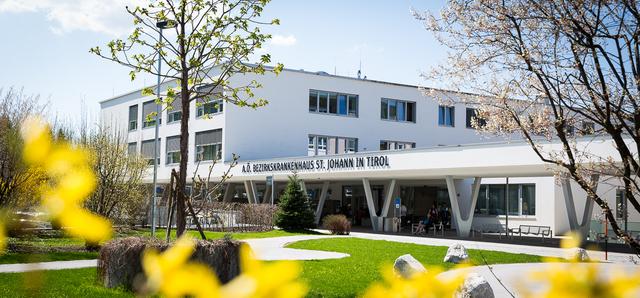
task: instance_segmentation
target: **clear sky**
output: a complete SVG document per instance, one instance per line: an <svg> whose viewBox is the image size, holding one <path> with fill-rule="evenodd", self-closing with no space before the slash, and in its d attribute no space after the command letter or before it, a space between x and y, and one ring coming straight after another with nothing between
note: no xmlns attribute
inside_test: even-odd
<svg viewBox="0 0 640 298"><path fill-rule="evenodd" d="M132 23L123 6L144 0L0 0L0 71L0 88L17 87L29 94L38 94L50 103L49 114L72 121L80 114L82 101L93 115L98 113L98 101L156 82L150 78L141 78L131 82L126 68L98 58L87 51L97 45L103 46L114 37L126 37ZM444 59L444 50L410 13L412 7L419 11L439 9L443 1L391 0L325 0L321 1L273 0L265 9L264 18L269 19L275 17L281 19L281 25L265 28L275 38L265 47L275 61L283 63L286 68L324 71L341 75L355 76L361 60L363 74L372 79L429 86L434 84L421 81L419 74Z"/></svg>

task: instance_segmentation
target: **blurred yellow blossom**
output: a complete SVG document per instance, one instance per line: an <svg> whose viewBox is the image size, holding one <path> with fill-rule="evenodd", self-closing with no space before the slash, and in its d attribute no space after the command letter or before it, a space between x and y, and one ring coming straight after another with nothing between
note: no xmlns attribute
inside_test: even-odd
<svg viewBox="0 0 640 298"><path fill-rule="evenodd" d="M463 283L466 275L463 271L459 271L451 277L438 277L443 269L439 267L428 268L427 272L415 274L410 278L404 278L394 273L392 267L389 266L382 271L384 281L373 283L366 291L363 296L365 298L373 298L394 297L398 298L405 297L423 297L427 298L432 297L453 297L457 290Z"/></svg>
<svg viewBox="0 0 640 298"><path fill-rule="evenodd" d="M192 296L197 297L288 297L295 298L302 297L308 292L305 284L297 280L301 271L301 266L297 262L284 261L264 263L253 258L250 248L245 245L241 245L241 274L226 285L221 285L213 271L204 265L188 261L195 248L195 242L186 235L179 238L172 247L160 254L153 250L146 251L143 257L143 263L144 271L147 277L147 288L153 293L159 293L168 297Z"/></svg>
<svg viewBox="0 0 640 298"><path fill-rule="evenodd" d="M566 249L574 248L579 247L582 243L582 237L580 233L573 231L575 232L570 232L565 238L561 240L561 248Z"/></svg>
<svg viewBox="0 0 640 298"><path fill-rule="evenodd" d="M52 219L60 223L70 235L82 238L89 242L96 243L109 239L112 233L111 224L108 220L93 214L82 207L82 203L94 190L96 186L96 180L90 164L90 156L84 149L77 148L63 142L53 142L48 126L39 118L31 117L24 121L21 128L21 133L24 141L23 158L29 166L42 168L51 182L42 192L42 206Z"/></svg>
<svg viewBox="0 0 640 298"><path fill-rule="evenodd" d="M0 223L0 255L2 255L3 254L6 247L6 237L3 223L1 221Z"/></svg>

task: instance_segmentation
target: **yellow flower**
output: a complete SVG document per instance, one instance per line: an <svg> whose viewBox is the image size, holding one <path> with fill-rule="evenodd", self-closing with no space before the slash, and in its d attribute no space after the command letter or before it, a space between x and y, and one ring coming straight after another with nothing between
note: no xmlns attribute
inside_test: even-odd
<svg viewBox="0 0 640 298"><path fill-rule="evenodd" d="M96 178L90 166L89 154L80 148L76 148L64 143L54 143L50 134L48 126L39 118L28 118L22 123L21 131L24 141L23 158L29 166L42 168L51 182L43 191L42 206L47 212L52 220L58 221L70 235L85 239L89 242L96 243L110 238L112 233L111 224L108 220L89 212L82 207L82 203L94 190L96 186Z"/></svg>
<svg viewBox="0 0 640 298"><path fill-rule="evenodd" d="M550 263L544 270L532 272L529 279L523 279L525 282L519 286L524 297L577 297L589 297L593 298L604 297L619 298L626 297L636 297L640 292L640 271L637 270L631 274L620 271L616 271L612 274L603 275L598 273L598 264L594 263Z"/></svg>
<svg viewBox="0 0 640 298"><path fill-rule="evenodd" d="M582 243L582 237L580 233L574 231L568 234L568 237L565 237L561 242L561 248L566 249L574 248L579 247Z"/></svg>
<svg viewBox="0 0 640 298"><path fill-rule="evenodd" d="M3 254L6 247L6 236L3 224L0 221L0 255L2 255Z"/></svg>
<svg viewBox="0 0 640 298"><path fill-rule="evenodd" d="M222 288L221 291L223 297L286 297L291 298L304 297L308 290L307 286L304 283L297 280L302 270L299 263L291 261L282 261L266 263L255 259L249 245L242 245L240 253L241 258L241 275L231 281Z"/></svg>
<svg viewBox="0 0 640 298"><path fill-rule="evenodd" d="M153 293L158 293L170 297L188 296L201 297L289 297L294 298L303 297L307 292L307 285L297 280L301 270L298 263L286 261L264 263L254 259L249 246L241 245L241 274L222 287L215 274L205 265L188 261L194 250L195 242L186 235L178 239L174 245L161 254L153 250L146 251L143 256L143 266L147 279L147 288Z"/></svg>
<svg viewBox="0 0 640 298"><path fill-rule="evenodd" d="M178 239L174 245L161 254L153 250L146 251L143 256L143 266L145 274L147 277L147 286L152 293L158 292L169 297L182 297L187 295L197 297L219 297L219 283L214 273L207 266L187 261L194 251L195 242L186 235Z"/></svg>
<svg viewBox="0 0 640 298"><path fill-rule="evenodd" d="M373 283L362 296L366 298L391 297L401 298L408 297L434 297L453 297L457 290L463 283L466 276L465 272L460 272L451 277L445 278L437 276L442 272L442 268L437 267L429 268L426 272L416 274L409 278L404 278L394 273L392 266L387 266L382 272L384 281Z"/></svg>

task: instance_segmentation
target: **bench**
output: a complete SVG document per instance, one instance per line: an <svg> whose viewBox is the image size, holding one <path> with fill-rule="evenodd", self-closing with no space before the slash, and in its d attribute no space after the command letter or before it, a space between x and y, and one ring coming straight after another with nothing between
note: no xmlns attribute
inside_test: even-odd
<svg viewBox="0 0 640 298"><path fill-rule="evenodd" d="M417 233L417 231L419 224L413 223L411 229L412 234L417 235L427 235L428 231L433 230L433 235L436 236L438 230L442 232L441 233L442 237L444 237L444 226L442 222L438 222L440 223L434 223L430 225L425 227L424 231Z"/></svg>
<svg viewBox="0 0 640 298"><path fill-rule="evenodd" d="M547 237L552 239L552 231L550 226L528 225L519 225L519 228L510 228L510 234L515 235L513 234L518 234L518 236L541 236L543 241Z"/></svg>
<svg viewBox="0 0 640 298"><path fill-rule="evenodd" d="M484 224L479 228L481 229L472 229L473 235L474 237L476 232L479 232L481 237L485 235L496 235L500 238L504 235L506 230L506 226L503 224L496 223L498 224Z"/></svg>

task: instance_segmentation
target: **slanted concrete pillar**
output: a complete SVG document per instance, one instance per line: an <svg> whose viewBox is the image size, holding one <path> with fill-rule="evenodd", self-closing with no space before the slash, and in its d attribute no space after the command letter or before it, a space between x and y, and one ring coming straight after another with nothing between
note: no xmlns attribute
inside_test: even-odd
<svg viewBox="0 0 640 298"><path fill-rule="evenodd" d="M575 202L569 178L566 177L561 179L561 185L568 217L569 225L571 230L580 233L583 239L586 239L589 231L591 218L592 217L594 202L591 197L587 197L585 201L585 206L583 211L583 215L580 222L578 222L577 213L575 206ZM593 190L596 191L599 183L599 175L595 174L591 176L592 181L595 185Z"/></svg>
<svg viewBox="0 0 640 298"><path fill-rule="evenodd" d="M235 186L235 185L231 183L227 183L225 187L225 191L223 199L223 202L230 202L232 201L236 191Z"/></svg>
<svg viewBox="0 0 640 298"><path fill-rule="evenodd" d="M272 186L267 184L265 188L265 191L261 203L266 204L270 204L271 202L271 196L272 192L271 190Z"/></svg>
<svg viewBox="0 0 640 298"><path fill-rule="evenodd" d="M362 179L366 199L373 231L378 231L380 230L378 224L378 217L376 214L375 204L374 203L371 189L369 179L365 178Z"/></svg>
<svg viewBox="0 0 640 298"><path fill-rule="evenodd" d="M389 210L393 200L393 196L396 188L396 179L391 179L387 187L384 200L384 204L383 204L381 213L381 217L387 217L389 212Z"/></svg>
<svg viewBox="0 0 640 298"><path fill-rule="evenodd" d="M474 212L478 196L481 183L481 178L476 176L470 190L462 189L465 187L463 179L454 179L450 176L445 177L451 204L452 216L455 221L458 236L463 237L468 237L472 226ZM468 209L462 210L460 196L461 195L468 198L470 203Z"/></svg>
<svg viewBox="0 0 640 298"><path fill-rule="evenodd" d="M255 181L249 180L245 181L244 182L245 190L247 194L249 204L256 204L258 203L256 195L256 186Z"/></svg>
<svg viewBox="0 0 640 298"><path fill-rule="evenodd" d="M325 181L323 184L319 199L319 201L316 212L315 213L315 223L319 225L320 218L322 214L324 203L325 205L326 198L330 184L329 181Z"/></svg>

